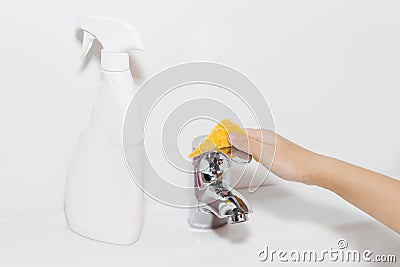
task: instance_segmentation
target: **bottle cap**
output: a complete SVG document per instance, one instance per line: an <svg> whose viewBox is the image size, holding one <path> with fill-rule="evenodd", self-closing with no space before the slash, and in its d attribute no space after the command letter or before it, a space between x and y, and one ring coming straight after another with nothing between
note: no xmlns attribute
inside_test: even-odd
<svg viewBox="0 0 400 267"><path fill-rule="evenodd" d="M102 49L101 54L101 69L107 71L122 71L129 70L129 55L130 54L126 53L108 52Z"/></svg>

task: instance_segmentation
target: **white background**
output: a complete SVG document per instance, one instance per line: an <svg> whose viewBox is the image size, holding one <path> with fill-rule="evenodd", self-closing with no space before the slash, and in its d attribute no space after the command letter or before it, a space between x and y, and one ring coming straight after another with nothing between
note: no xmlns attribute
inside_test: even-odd
<svg viewBox="0 0 400 267"><path fill-rule="evenodd" d="M0 68L0 217L25 213L61 210L63 206L63 195L66 171L80 133L90 116L90 111L96 96L99 76L98 57L92 57L84 62L78 60L80 45L75 30L74 16L80 14L101 15L122 18L132 22L141 33L147 45L146 51L132 53L132 67L138 84L167 67L183 62L198 60L213 61L229 65L248 75L261 89L270 103L278 133L316 152L327 154L396 177L400 177L400 125L398 117L400 109L398 104L400 80L400 3L396 1L255 1L217 1L205 0L135 1L131 0L95 1L5 0L0 10L1 61ZM99 51L98 45L92 54Z"/></svg>

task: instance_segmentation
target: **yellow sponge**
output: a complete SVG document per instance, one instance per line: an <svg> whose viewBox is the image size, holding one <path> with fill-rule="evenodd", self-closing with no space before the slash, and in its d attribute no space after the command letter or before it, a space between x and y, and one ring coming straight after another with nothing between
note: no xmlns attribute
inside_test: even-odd
<svg viewBox="0 0 400 267"><path fill-rule="evenodd" d="M228 119L225 119L220 122L213 128L211 132L203 141L193 152L189 154L189 158L194 158L192 157L198 156L205 152L215 150L223 150L226 154L230 154L229 153L231 146L228 135L233 132L245 134L242 128L238 125Z"/></svg>

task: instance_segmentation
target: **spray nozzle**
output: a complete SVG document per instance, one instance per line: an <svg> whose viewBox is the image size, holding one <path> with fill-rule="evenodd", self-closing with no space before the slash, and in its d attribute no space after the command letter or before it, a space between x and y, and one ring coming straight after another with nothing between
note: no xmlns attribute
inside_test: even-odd
<svg viewBox="0 0 400 267"><path fill-rule="evenodd" d="M79 16L77 19L77 24L79 28L83 30L83 38L81 54L80 58L85 57L89 51L95 39L96 39L102 44L104 52L117 53L126 53L130 50L144 50L144 44L138 32L128 23L124 21L102 17L88 16Z"/></svg>

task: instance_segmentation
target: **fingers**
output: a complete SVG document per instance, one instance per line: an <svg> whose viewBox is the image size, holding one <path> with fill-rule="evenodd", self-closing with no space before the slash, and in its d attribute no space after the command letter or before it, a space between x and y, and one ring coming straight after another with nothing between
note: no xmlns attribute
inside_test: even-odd
<svg viewBox="0 0 400 267"><path fill-rule="evenodd" d="M273 131L265 129L258 129L246 128L245 130L247 135L251 138L252 138L262 143L268 144L271 145L275 145L276 133Z"/></svg>
<svg viewBox="0 0 400 267"><path fill-rule="evenodd" d="M275 146L273 145L265 144L263 145L262 154L258 160L260 162L268 169L270 169L273 171L275 170L271 169L273 161L274 161L275 153Z"/></svg>
<svg viewBox="0 0 400 267"><path fill-rule="evenodd" d="M250 154L250 150L249 141L246 137L245 135L236 133L230 133L229 136L229 140L232 145L233 146L238 149L247 153Z"/></svg>
<svg viewBox="0 0 400 267"><path fill-rule="evenodd" d="M255 159L259 160L261 156L262 152L263 144L257 140L252 138L247 138L247 136L242 134L234 133L230 133L229 135L230 143L236 148L247 153L252 155Z"/></svg>

